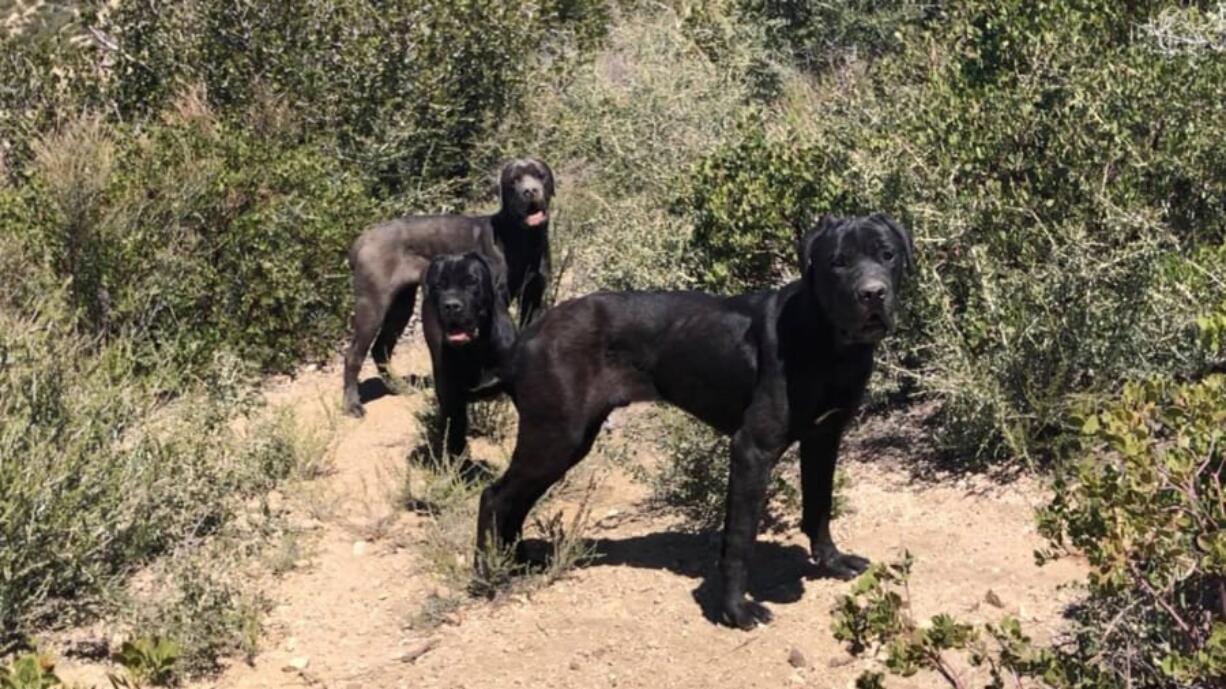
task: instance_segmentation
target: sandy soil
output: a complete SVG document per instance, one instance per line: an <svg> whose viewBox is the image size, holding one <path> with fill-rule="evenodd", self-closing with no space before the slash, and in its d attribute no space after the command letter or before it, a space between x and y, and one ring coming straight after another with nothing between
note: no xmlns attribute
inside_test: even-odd
<svg viewBox="0 0 1226 689"><path fill-rule="evenodd" d="M368 402L365 420L337 419L340 372L334 365L270 384L267 395L273 405L290 405L308 423L336 423L335 472L289 497L322 513L309 562L271 583L272 609L262 650L251 665L236 661L220 675L194 686L236 688L275 687L394 687L475 689L489 687L850 687L872 661L853 658L832 638L830 608L849 584L814 577L807 566L803 539L795 530L764 536L758 548L752 594L772 607L776 622L748 633L712 625L705 612L718 551L717 535L687 534L645 507L646 488L616 468L594 498L596 558L572 575L530 595L516 595L495 603L473 599L436 629L419 630L409 624L438 584L423 569L419 554L426 518L403 511L392 498L402 479L405 457L421 433L412 411L432 401L427 393L384 395ZM1062 610L1076 592L1062 587L1085 572L1075 559L1037 568L1032 552L1043 543L1033 528L1032 510L1042 499L1042 488L1026 477L1002 485L979 475L957 476L940 472L922 458L922 428L912 416L863 422L849 437L842 460L851 481L846 493L852 512L835 522L835 537L844 548L877 560L894 558L906 547L917 559L911 587L916 614L923 616L945 611L967 620L988 621L1018 614L1029 631L1042 637L1059 626ZM428 358L418 336L407 335L394 363L400 373L429 373ZM924 675L887 681L892 687L940 687L940 677ZM478 447L478 454L497 459L509 448ZM999 597L1004 609L983 602L989 589ZM368 379L363 388L379 393L382 385ZM375 375L369 362L364 380Z"/></svg>

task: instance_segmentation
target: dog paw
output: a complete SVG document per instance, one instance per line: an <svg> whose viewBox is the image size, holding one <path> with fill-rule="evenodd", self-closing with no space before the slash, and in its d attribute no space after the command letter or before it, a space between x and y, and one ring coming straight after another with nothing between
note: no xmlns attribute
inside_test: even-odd
<svg viewBox="0 0 1226 689"><path fill-rule="evenodd" d="M814 558L817 564L819 571L822 575L846 581L853 579L866 571L870 563L868 559L858 555L840 552L836 549L831 549Z"/></svg>
<svg viewBox="0 0 1226 689"><path fill-rule="evenodd" d="M744 599L733 602L725 603L720 620L726 625L744 630L751 630L760 624L765 625L770 623L773 619L773 615L768 608L758 603Z"/></svg>
<svg viewBox="0 0 1226 689"><path fill-rule="evenodd" d="M363 405L359 402L346 402L343 409L345 414L350 417L359 419L365 417L365 410Z"/></svg>

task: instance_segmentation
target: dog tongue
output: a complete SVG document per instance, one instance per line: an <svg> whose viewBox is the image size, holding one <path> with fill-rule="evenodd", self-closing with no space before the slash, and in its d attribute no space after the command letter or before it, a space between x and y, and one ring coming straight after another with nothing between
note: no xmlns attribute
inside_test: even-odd
<svg viewBox="0 0 1226 689"><path fill-rule="evenodd" d="M546 221L547 216L545 211L538 211L529 215L525 219L527 226L538 226Z"/></svg>
<svg viewBox="0 0 1226 689"><path fill-rule="evenodd" d="M447 341L454 343L467 343L471 339L469 334L461 331L462 332L448 333L447 336Z"/></svg>

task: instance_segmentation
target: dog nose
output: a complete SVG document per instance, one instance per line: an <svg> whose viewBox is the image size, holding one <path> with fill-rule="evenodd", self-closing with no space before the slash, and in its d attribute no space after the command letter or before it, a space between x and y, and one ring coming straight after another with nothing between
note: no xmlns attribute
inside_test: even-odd
<svg viewBox="0 0 1226 689"><path fill-rule="evenodd" d="M454 314L460 312L462 307L460 300L456 299L444 299L441 304L443 312L450 314Z"/></svg>
<svg viewBox="0 0 1226 689"><path fill-rule="evenodd" d="M879 280L873 280L861 285L859 291L860 299L866 303L878 303L883 301L887 293L888 288L886 284Z"/></svg>
<svg viewBox="0 0 1226 689"><path fill-rule="evenodd" d="M540 189L535 187L528 187L523 189L522 193L525 198L530 200L540 196Z"/></svg>

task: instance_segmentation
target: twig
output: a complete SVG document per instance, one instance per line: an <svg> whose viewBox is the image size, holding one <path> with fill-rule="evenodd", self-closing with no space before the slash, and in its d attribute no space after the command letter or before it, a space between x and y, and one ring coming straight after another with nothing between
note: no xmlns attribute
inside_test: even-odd
<svg viewBox="0 0 1226 689"><path fill-rule="evenodd" d="M438 639L430 639L424 644L416 649L407 652L400 657L400 661L407 664L412 664L427 653L436 648L439 644Z"/></svg>

